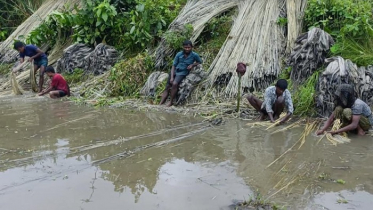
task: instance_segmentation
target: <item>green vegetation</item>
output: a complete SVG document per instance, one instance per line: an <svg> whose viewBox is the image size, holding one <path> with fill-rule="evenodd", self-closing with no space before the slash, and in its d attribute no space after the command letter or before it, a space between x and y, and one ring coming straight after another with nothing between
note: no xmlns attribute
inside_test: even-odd
<svg viewBox="0 0 373 210"><path fill-rule="evenodd" d="M9 73L12 66L12 64L0 64L0 75L5 75Z"/></svg>
<svg viewBox="0 0 373 210"><path fill-rule="evenodd" d="M283 207L280 207L277 205L269 202L264 199L258 191L255 192L257 193L253 196L250 196L249 200L243 202L237 205L236 208L237 210L240 209L247 209L245 208L241 208L244 207L248 207L258 209L265 209L280 210L284 210L287 208Z"/></svg>
<svg viewBox="0 0 373 210"><path fill-rule="evenodd" d="M315 94L316 90L315 90L317 82L318 82L319 74L320 71L317 71L311 75L306 81L306 82L299 87L298 86L298 91L297 91L293 94L294 108L295 106L294 114L304 116L313 116L315 113Z"/></svg>
<svg viewBox="0 0 373 210"><path fill-rule="evenodd" d="M339 179L335 181L340 184L345 184L346 183L343 179Z"/></svg>
<svg viewBox="0 0 373 210"><path fill-rule="evenodd" d="M149 57L144 54L138 54L137 56L129 59L118 62L111 70L109 78L111 82L111 90L112 96L117 96L134 97L139 95L139 91L146 81L152 69L151 67L152 61Z"/></svg>
<svg viewBox="0 0 373 210"><path fill-rule="evenodd" d="M347 59L351 60L359 65L364 65L364 66L373 64L373 53L372 49L373 29L373 18L372 13L373 5L373 1L359 0L309 0L304 19L304 25L308 28L315 27L319 27L331 34L336 41L336 43L331 50L333 55L340 55Z"/></svg>
<svg viewBox="0 0 373 210"><path fill-rule="evenodd" d="M167 43L171 48L177 50L181 50L183 41L187 40L188 38L189 40L192 35L193 31L193 26L189 24L185 25L183 30L181 31L169 31L165 32L164 36Z"/></svg>
<svg viewBox="0 0 373 210"><path fill-rule="evenodd" d="M0 41L5 40L7 37L9 35L25 20L29 17L40 7L44 0L14 0L10 1L4 0L0 0Z"/></svg>
<svg viewBox="0 0 373 210"><path fill-rule="evenodd" d="M110 0L98 1L100 0L84 0L81 9L74 5L74 8L66 8L60 11L56 11L49 15L47 19L40 26L30 33L25 42L37 44L48 43L53 46L60 39L66 39L71 36L75 42L87 44L91 46L102 42L114 46L120 50L129 50L139 52L150 46L155 46L158 42L161 36L178 13L185 0L136 0L118 1L110 2Z"/></svg>
<svg viewBox="0 0 373 210"><path fill-rule="evenodd" d="M197 45L195 50L199 52L203 59L205 68L208 69L214 59L219 52L221 48L226 40L230 32L232 25L233 21L233 17L237 10L232 10L222 14L221 15L210 20L201 34L201 35L197 41Z"/></svg>
<svg viewBox="0 0 373 210"><path fill-rule="evenodd" d="M74 84L80 83L86 81L88 79L88 75L84 75L84 70L80 69L75 69L73 73L64 73L62 74L63 76L70 86Z"/></svg>
<svg viewBox="0 0 373 210"><path fill-rule="evenodd" d="M281 17L279 18L278 19L276 23L281 26L287 26L288 20L287 18Z"/></svg>

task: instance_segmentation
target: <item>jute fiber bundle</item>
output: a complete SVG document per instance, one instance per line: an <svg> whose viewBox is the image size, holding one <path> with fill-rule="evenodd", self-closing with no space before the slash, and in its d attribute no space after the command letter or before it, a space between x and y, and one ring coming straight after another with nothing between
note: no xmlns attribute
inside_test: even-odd
<svg viewBox="0 0 373 210"><path fill-rule="evenodd" d="M57 62L57 70L60 72L73 73L76 68L83 69L86 67L86 62L85 57L89 55L89 54L94 50L89 47L83 44L73 44L65 49L62 56Z"/></svg>
<svg viewBox="0 0 373 210"><path fill-rule="evenodd" d="M177 17L170 25L168 31L180 31L184 30L184 26L188 24L192 25L194 30L192 37L189 37L193 43L199 36L203 30L206 24L214 17L228 10L238 6L238 5L242 0L189 0ZM168 46L166 40L163 38L156 51L156 68L164 68L167 64L166 58L172 57L175 52L172 48Z"/></svg>
<svg viewBox="0 0 373 210"><path fill-rule="evenodd" d="M305 9L307 4L307 0L287 0L286 2L287 18L288 23L287 24L287 31L288 29L287 38L287 43L286 52L289 54L293 47L294 47L295 41L301 32L302 30L302 22L304 14Z"/></svg>
<svg viewBox="0 0 373 210"><path fill-rule="evenodd" d="M86 73L94 73L95 75L102 74L107 71L110 70L117 60L118 56L118 52L116 51L114 47L106 45L101 43L93 49L83 44L74 44L65 49L63 54L61 58L57 62L57 67L58 71L62 72L73 73L76 68L83 69Z"/></svg>
<svg viewBox="0 0 373 210"><path fill-rule="evenodd" d="M350 84L354 86L356 96L362 100L368 103L369 106L373 105L373 66L363 67L358 67L353 63L349 60L346 60L339 56L327 59L326 62L329 63L327 67L320 77L316 88L317 92L316 105L318 113L322 116L329 116L333 111L335 107L334 106L335 95L336 90L340 84Z"/></svg>
<svg viewBox="0 0 373 210"><path fill-rule="evenodd" d="M163 72L157 71L155 72L154 72L148 77L147 81L143 87L140 91L141 94L146 96L149 97L155 97L156 95L157 88L159 84L168 79L168 74Z"/></svg>
<svg viewBox="0 0 373 210"><path fill-rule="evenodd" d="M333 38L329 34L322 30L318 28L313 28L312 30L299 36L295 42L295 46L291 54L288 59L288 64L292 67L291 76L292 81L296 84L300 84L307 80L315 71L325 63L325 60L330 48L334 43Z"/></svg>
<svg viewBox="0 0 373 210"><path fill-rule="evenodd" d="M119 56L117 51L114 47L100 43L95 48L90 54L85 57L85 61L86 65L85 64L84 70L87 72L93 73L96 75L102 74L105 72L110 70L112 66L116 63L118 56Z"/></svg>
<svg viewBox="0 0 373 210"><path fill-rule="evenodd" d="M211 88L219 77L218 76L232 74L224 91L227 97L232 97L237 93L238 77L235 71L238 62L250 62L246 73L242 78L242 89L253 88L257 90L261 90L266 88L276 79L280 72L280 59L285 47L285 42L284 29L277 24L276 22L279 17L281 12L285 6L285 0L276 1L268 0L257 1L255 0L249 0L245 1L241 1L239 5L239 13L234 22L233 27L228 37L217 56L210 67L207 82Z"/></svg>

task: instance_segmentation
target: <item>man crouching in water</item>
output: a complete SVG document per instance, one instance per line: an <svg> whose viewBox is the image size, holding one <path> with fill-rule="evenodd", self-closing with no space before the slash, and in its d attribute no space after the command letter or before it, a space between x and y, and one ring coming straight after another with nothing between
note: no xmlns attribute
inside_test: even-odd
<svg viewBox="0 0 373 210"><path fill-rule="evenodd" d="M166 88L162 94L161 99L160 105L165 103L170 91L170 102L166 106L173 106L173 101L177 93L179 85L182 81L189 73L194 67L202 63L200 56L196 53L192 51L193 45L191 41L188 40L183 42L183 51L176 54L171 71L169 75L167 83Z"/></svg>
<svg viewBox="0 0 373 210"><path fill-rule="evenodd" d="M50 77L52 81L51 82L50 86L46 89L39 93L39 96L41 96L48 93L51 98L58 98L66 96L70 96L70 90L68 85L66 81L63 77L63 76L55 72L54 68L52 66L48 66L45 71L45 72L49 78Z"/></svg>
<svg viewBox="0 0 373 210"><path fill-rule="evenodd" d="M373 124L373 119L372 112L369 106L365 102L361 100L356 98L353 86L348 84L342 84L337 88L335 95L335 107L336 107L334 111L321 129L317 131L317 135L321 135L331 126L335 119L340 119L342 124L341 129L334 131L329 131L329 133L333 135L345 132L356 131L358 135L365 135L365 132L369 130Z"/></svg>
<svg viewBox="0 0 373 210"><path fill-rule="evenodd" d="M281 79L277 81L275 86L268 87L265 91L264 102L252 95L248 96L248 100L251 105L260 113L260 120L264 120L268 115L270 120L273 124L277 118L278 119L280 115L283 111L286 104L287 110L287 115L281 119L281 124L286 122L292 115L294 110L291 95L287 87L288 85L286 80Z"/></svg>

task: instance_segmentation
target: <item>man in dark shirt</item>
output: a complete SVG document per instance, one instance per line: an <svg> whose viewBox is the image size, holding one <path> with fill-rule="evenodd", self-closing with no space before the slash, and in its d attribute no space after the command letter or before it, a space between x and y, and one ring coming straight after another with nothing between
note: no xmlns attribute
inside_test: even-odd
<svg viewBox="0 0 373 210"><path fill-rule="evenodd" d="M39 93L39 96L49 93L50 97L53 98L58 98L66 96L70 96L70 90L68 85L66 81L63 77L62 75L55 73L55 71L53 67L52 66L48 66L45 71L49 78L50 77L52 79L51 84L48 88L44 90Z"/></svg>
<svg viewBox="0 0 373 210"><path fill-rule="evenodd" d="M35 74L40 67L39 86L39 94L42 90L44 81L44 71L48 64L48 60L46 54L36 46L34 45L26 45L22 42L16 42L14 45L14 49L16 49L20 54L19 53L21 60L19 61L23 64L25 56L29 57L28 61L30 62L34 61L34 69Z"/></svg>
<svg viewBox="0 0 373 210"><path fill-rule="evenodd" d="M176 54L170 74L168 79L166 88L162 94L160 105L164 104L170 92L170 102L166 106L172 106L173 102L178 90L179 85L182 81L189 73L194 67L202 63L200 56L196 53L192 51L193 45L191 41L188 40L183 42L183 51Z"/></svg>
<svg viewBox="0 0 373 210"><path fill-rule="evenodd" d="M354 88L351 84L341 84L337 89L335 95L335 110L328 119L325 124L316 134L319 135L323 134L333 123L336 119L340 120L342 124L340 129L335 131L331 131L327 132L333 135L345 132L356 131L358 135L365 135L368 130L372 128L373 124L373 115L371 110L369 106L365 102L360 99L356 98Z"/></svg>

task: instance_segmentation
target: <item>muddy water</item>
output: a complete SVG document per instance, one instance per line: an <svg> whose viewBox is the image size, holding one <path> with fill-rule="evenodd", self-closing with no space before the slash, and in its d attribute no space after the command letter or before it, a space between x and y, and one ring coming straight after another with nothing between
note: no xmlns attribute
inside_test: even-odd
<svg viewBox="0 0 373 210"><path fill-rule="evenodd" d="M371 137L352 137L352 143L333 146L324 138L317 144L320 137L309 136L301 147L297 146L285 155L280 156L297 142L303 130L302 126L288 131L274 134L260 127L250 128L245 121L229 120L223 125L215 127L198 118L173 113L143 112L119 109L96 109L75 105L69 102L48 100L43 98L0 98L1 119L0 124L0 209L9 210L28 209L33 210L62 209L110 210L123 209L161 209L196 210L232 209L231 204L238 200L248 199L256 191L260 192L263 198L291 209L371 209L373 202L373 143ZM272 166L267 166L280 157Z"/></svg>

